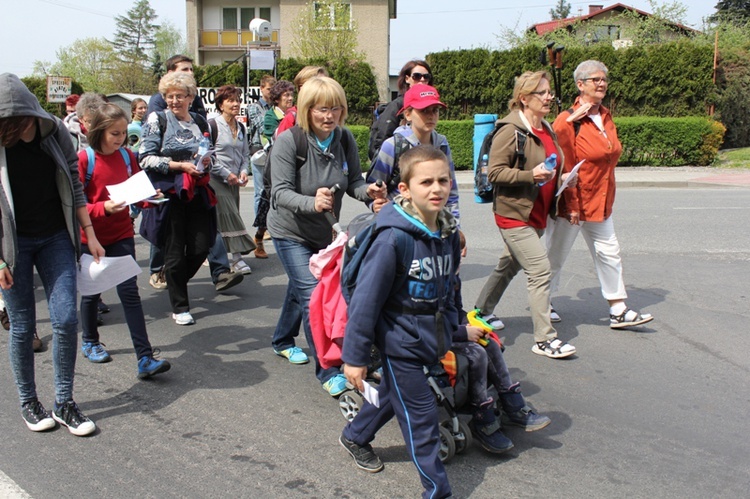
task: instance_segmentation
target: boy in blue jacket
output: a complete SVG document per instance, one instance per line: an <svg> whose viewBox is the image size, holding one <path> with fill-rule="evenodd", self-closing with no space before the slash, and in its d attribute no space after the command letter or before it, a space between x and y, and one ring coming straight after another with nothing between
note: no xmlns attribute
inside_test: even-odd
<svg viewBox="0 0 750 499"><path fill-rule="evenodd" d="M423 497L437 499L452 496L445 469L439 459L439 423L436 399L427 382L423 367L437 365L450 346L452 334L459 325L453 290L455 271L460 258L459 238L455 219L445 207L451 191L451 176L447 158L440 150L427 145L412 148L401 157L400 195L382 208L376 221L378 233L365 257L357 281L365 284L356 287L348 308L349 315L342 352L343 370L348 381L362 391L372 344L380 348L383 364L383 378L378 388L380 408L366 402L356 418L345 427L339 442L353 457L357 466L366 471L377 472L384 468L370 444L377 431L395 415L399 423L409 453L418 470L424 489ZM413 254L405 281L398 287L395 269L403 260L403 255L398 255L398 230L413 238ZM459 327L480 330L472 326Z"/></svg>

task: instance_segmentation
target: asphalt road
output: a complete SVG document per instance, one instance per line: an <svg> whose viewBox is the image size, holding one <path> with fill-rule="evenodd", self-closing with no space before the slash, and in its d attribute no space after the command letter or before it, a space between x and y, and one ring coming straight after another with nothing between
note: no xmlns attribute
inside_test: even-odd
<svg viewBox="0 0 750 499"><path fill-rule="evenodd" d="M582 240L578 240L564 271L561 290L553 303L563 317L558 334L576 346L579 354L567 360L553 360L531 354L532 336L523 275L517 277L496 310L506 323L507 362L531 404L554 421L547 429L535 433L507 430L516 447L503 457L487 454L476 445L447 465L455 497L661 497L750 497L750 440L746 418L750 411L749 308L750 286L750 189L619 189L614 220L622 247L630 307L655 314L655 321L634 331L611 331L591 259ZM272 353L270 339L285 291L286 277L275 255L265 261L248 258L254 273L229 293L215 294L205 267L189 286L196 326L179 327L169 318L167 294L148 287L146 272L139 279L152 342L173 365L173 370L149 382L136 379L135 358L115 292L104 293L112 308L100 333L114 362L98 366L78 357L75 400L100 428L91 438L78 438L61 429L41 434L28 431L20 418L15 387L5 360L0 368L0 419L3 429L0 445L0 497L245 497L374 498L417 497L422 490L395 421L386 426L373 444L387 467L375 476L357 470L337 440L344 423L335 401L319 387L311 366L292 366ZM475 205L469 191L462 191L463 226L469 241L469 254L462 264L465 303L471 305L498 256L500 236L491 219L489 205ZM51 347L35 356L39 397L48 408L53 404ZM37 292L40 334L47 344L52 336L41 287ZM148 247L138 238L139 263L147 268ZM243 212L250 221L251 196L243 193ZM0 349L7 351L7 335L0 334ZM345 221L356 212L348 199Z"/></svg>

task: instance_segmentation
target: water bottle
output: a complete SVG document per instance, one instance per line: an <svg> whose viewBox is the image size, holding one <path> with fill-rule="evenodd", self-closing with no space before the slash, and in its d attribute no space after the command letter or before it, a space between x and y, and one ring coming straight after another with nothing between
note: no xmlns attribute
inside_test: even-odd
<svg viewBox="0 0 750 499"><path fill-rule="evenodd" d="M553 171L556 167L557 163L557 156L554 152L545 159L544 164L545 168L549 171ZM542 183L538 183L539 187L543 186L546 182L540 182Z"/></svg>
<svg viewBox="0 0 750 499"><path fill-rule="evenodd" d="M205 132L199 143L199 147L197 153L196 166L199 171L203 171L204 167L202 160L203 156L211 149L211 143L208 132Z"/></svg>

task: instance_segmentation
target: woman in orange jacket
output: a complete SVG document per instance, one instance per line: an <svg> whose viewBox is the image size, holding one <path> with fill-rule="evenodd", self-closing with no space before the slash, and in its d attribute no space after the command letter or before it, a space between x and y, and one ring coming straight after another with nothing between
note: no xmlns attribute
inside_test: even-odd
<svg viewBox="0 0 750 499"><path fill-rule="evenodd" d="M564 172L570 171L580 160L585 160L578 172L577 187L563 191L563 198L556 221L547 228L548 254L552 273L551 293L558 289L560 271L579 232L582 232L593 258L604 298L608 300L610 308L610 328L618 329L639 325L654 320L650 314L642 314L627 307L619 245L612 220L612 210L615 197L615 168L622 152L622 146L617 136L617 131L609 111L602 103L608 88L608 68L602 63L593 59L580 63L574 73L574 80L580 92L572 108L560 114L553 125L565 158ZM553 322L560 322L560 315L551 307L551 318Z"/></svg>

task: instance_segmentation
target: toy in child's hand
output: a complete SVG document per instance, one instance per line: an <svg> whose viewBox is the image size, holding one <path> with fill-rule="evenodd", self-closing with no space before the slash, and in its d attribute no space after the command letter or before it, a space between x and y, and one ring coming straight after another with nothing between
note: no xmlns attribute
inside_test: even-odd
<svg viewBox="0 0 750 499"><path fill-rule="evenodd" d="M467 317L468 321L471 326L479 327L481 329L487 334L492 333L493 331L492 327L483 319L478 315L480 309L475 309L467 313ZM489 340L485 337L479 339L478 343L483 346L487 346L489 344Z"/></svg>

